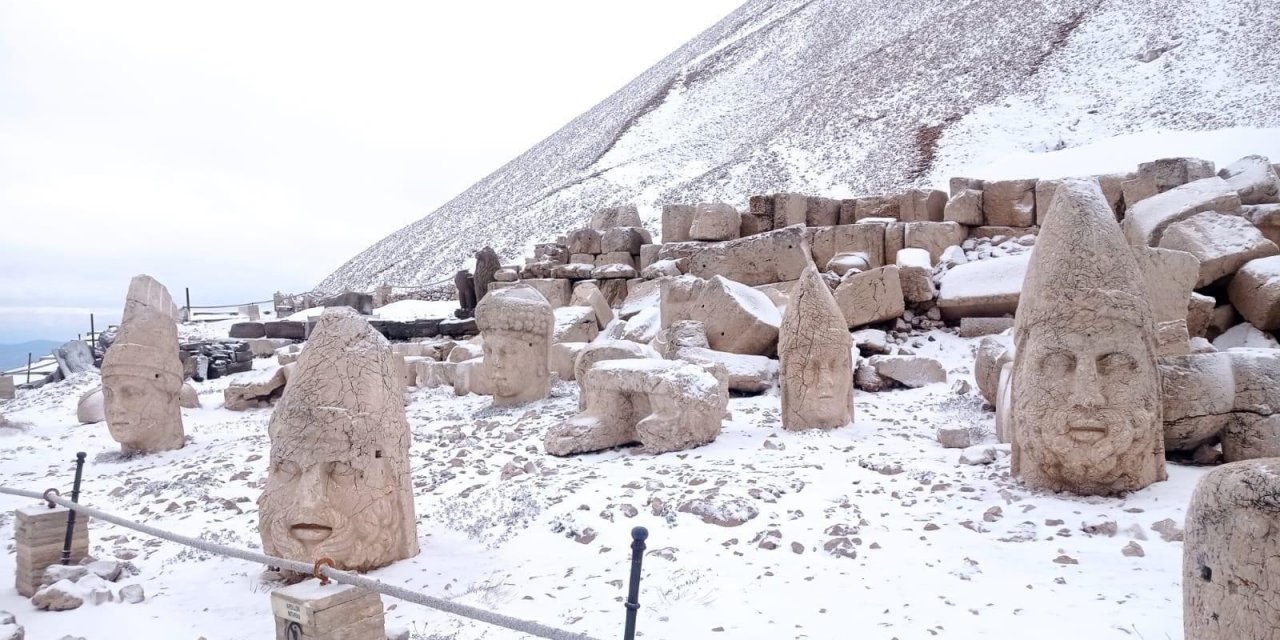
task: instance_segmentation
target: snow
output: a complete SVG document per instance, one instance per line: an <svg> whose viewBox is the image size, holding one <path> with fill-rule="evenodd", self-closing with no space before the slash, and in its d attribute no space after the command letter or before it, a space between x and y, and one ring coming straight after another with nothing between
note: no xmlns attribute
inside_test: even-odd
<svg viewBox="0 0 1280 640"><path fill-rule="evenodd" d="M774 303L766 294L751 287L719 276L714 277L721 280L725 291L740 307L764 324L779 328L782 321L782 314Z"/></svg>
<svg viewBox="0 0 1280 640"><path fill-rule="evenodd" d="M549 399L523 407L493 408L486 396L454 396L452 389L417 390L407 394L421 555L370 574L383 582L603 638L617 636L622 626L631 528L644 525L650 532L641 588L640 630L649 638L922 638L926 637L1181 638L1182 543L1164 541L1151 527L1167 519L1181 524L1192 490L1206 469L1169 465L1169 480L1121 498L1082 498L1028 490L1010 477L1007 454L986 465L960 465L961 450L944 450L934 439L937 427L970 429L978 446L994 446L992 414L977 395L956 395L944 385L855 396L855 423L837 430L793 433L781 428L777 395L731 398L731 415L717 441L689 452L652 456L621 449L562 459L542 453L545 430L578 413L577 385L557 382ZM88 452L84 503L177 532L243 548L258 548L256 503L267 469L269 408L230 413L218 401L225 386L250 378L242 374L195 384L205 408L182 411L190 443L179 451L123 458L103 425L76 425L75 399L98 381L92 374L20 393L0 409L25 427L1 430L0 485L36 490L69 483L73 451ZM87 636L95 640L133 640L143 628L149 637L236 640L271 637L270 584L259 565L204 554L100 522L90 522L91 552L100 559L132 554L148 599L137 606L113 602L60 613L38 612L11 590L0 590L0 609L16 612L30 639ZM410 629L415 640L438 637L506 639L519 636L386 597L388 629ZM908 347L942 363L950 378L970 381L974 341L940 331L911 337ZM34 501L0 495L0 527L11 526L12 511ZM1086 533L1084 525L1115 521L1118 534ZM13 576L12 550L0 552L0 576ZM274 359L255 360L255 378L275 370ZM1145 548L1145 558L1120 554L1131 540ZM841 558L824 550L828 544L857 554ZM500 480L508 463L525 472ZM1062 554L1080 562L1074 566L1053 563ZM718 518L743 523L725 527L705 521ZM609 366L653 367L636 360Z"/></svg>
<svg viewBox="0 0 1280 640"><path fill-rule="evenodd" d="M429 301L407 299L388 304L373 310L373 316L386 320L405 322L422 319L439 318L452 318L454 310L458 308L457 300Z"/></svg>
<svg viewBox="0 0 1280 640"><path fill-rule="evenodd" d="M965 263L951 268L942 279L942 286L939 296L939 302L978 298L1005 296L1016 296L1020 294L1030 259L1031 251L1017 255L1001 257Z"/></svg>
<svg viewBox="0 0 1280 640"><path fill-rule="evenodd" d="M1212 341L1213 347L1220 351L1236 348L1253 348L1280 349L1280 342L1270 335L1258 329L1249 323L1245 322L1232 327L1224 332Z"/></svg>
<svg viewBox="0 0 1280 640"><path fill-rule="evenodd" d="M285 318L283 320L298 322L304 322L313 318L317 318L324 313L325 307L314 307L299 311Z"/></svg>
<svg viewBox="0 0 1280 640"><path fill-rule="evenodd" d="M927 250L916 248L905 248L898 251L896 259L896 263L898 267L916 267L928 270L932 268L930 256Z"/></svg>

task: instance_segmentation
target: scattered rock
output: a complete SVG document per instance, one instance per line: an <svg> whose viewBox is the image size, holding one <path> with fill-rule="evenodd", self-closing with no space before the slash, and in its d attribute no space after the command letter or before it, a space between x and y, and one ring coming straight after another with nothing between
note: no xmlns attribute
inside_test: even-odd
<svg viewBox="0 0 1280 640"><path fill-rule="evenodd" d="M937 438L940 444L945 448L954 448L965 449L971 446L971 438L968 430L963 428L939 428L937 431Z"/></svg>
<svg viewBox="0 0 1280 640"><path fill-rule="evenodd" d="M1130 557L1145 557L1145 552L1141 545L1131 540L1121 551L1123 556Z"/></svg>

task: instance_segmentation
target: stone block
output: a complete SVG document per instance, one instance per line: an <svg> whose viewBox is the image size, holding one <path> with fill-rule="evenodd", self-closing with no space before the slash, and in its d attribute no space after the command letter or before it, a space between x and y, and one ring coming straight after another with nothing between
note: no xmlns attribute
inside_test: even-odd
<svg viewBox="0 0 1280 640"><path fill-rule="evenodd" d="M932 264L936 264L944 250L951 246L961 245L967 237L967 231L965 227L955 222L905 222L904 227L904 248L919 248L927 251Z"/></svg>
<svg viewBox="0 0 1280 640"><path fill-rule="evenodd" d="M1264 237L1257 227L1241 216L1220 214L1215 212L1203 212L1169 225L1163 234L1159 244L1161 248L1187 252L1198 259L1198 277L1194 287L1201 288L1234 273L1242 266L1251 260L1280 254L1280 247Z"/></svg>
<svg viewBox="0 0 1280 640"><path fill-rule="evenodd" d="M611 265L618 264L627 266L633 269L636 267L636 261L634 256L628 252L609 252L597 256L595 266L600 267L607 265Z"/></svg>
<svg viewBox="0 0 1280 640"><path fill-rule="evenodd" d="M614 227L603 231L601 242L601 253L605 254L618 252L636 256L640 255L640 247L647 241L648 235L643 228L631 227Z"/></svg>
<svg viewBox="0 0 1280 640"><path fill-rule="evenodd" d="M692 225L689 234L689 239L701 241L724 241L738 239L741 228L741 218L736 209L730 205L720 202L715 203L701 203L696 206Z"/></svg>
<svg viewBox="0 0 1280 640"><path fill-rule="evenodd" d="M1022 237L1026 235L1038 235L1039 231L1039 227L1015 227L993 226L982 226L969 229L969 237L977 239L990 239L995 240L1000 238L1009 239L1014 239Z"/></svg>
<svg viewBox="0 0 1280 640"><path fill-rule="evenodd" d="M985 226L1029 227L1035 225L1035 199L1036 179L1020 180L988 181L984 184L982 200Z"/></svg>
<svg viewBox="0 0 1280 640"><path fill-rule="evenodd" d="M526 279L520 283L532 287L540 293L555 308L567 306L571 297L572 286L570 280L560 279Z"/></svg>
<svg viewBox="0 0 1280 640"><path fill-rule="evenodd" d="M1232 304L1246 320L1261 330L1274 331L1280 328L1280 255L1256 259L1245 264L1232 279L1228 288L1229 298Z"/></svg>
<svg viewBox="0 0 1280 640"><path fill-rule="evenodd" d="M682 242L690 240L690 232L694 220L695 208L691 205L665 205L662 212L661 225L661 239L663 243Z"/></svg>
<svg viewBox="0 0 1280 640"><path fill-rule="evenodd" d="M969 226L982 226L984 221L982 210L982 203L983 191L974 189L964 189L950 198L944 208L943 220Z"/></svg>
<svg viewBox="0 0 1280 640"><path fill-rule="evenodd" d="M263 323L266 338L273 338L295 340L304 340L306 337L307 326L305 322L284 320L276 320Z"/></svg>
<svg viewBox="0 0 1280 640"><path fill-rule="evenodd" d="M1149 176L1139 176L1125 180L1121 183L1122 199L1126 208L1127 209L1141 201L1154 196L1160 192L1153 177Z"/></svg>
<svg viewBox="0 0 1280 640"><path fill-rule="evenodd" d="M1215 168L1213 162L1194 158L1176 157L1178 158L1165 158L1139 164L1138 171L1138 178L1148 180L1155 185L1158 193L1162 193L1186 184L1214 176Z"/></svg>
<svg viewBox="0 0 1280 640"><path fill-rule="evenodd" d="M313 579L273 591L271 596L272 610L275 618L276 640L385 640L385 614L381 599L376 592L337 583L321 586Z"/></svg>
<svg viewBox="0 0 1280 640"><path fill-rule="evenodd" d="M917 303L930 301L935 297L935 291L931 276L932 271L930 258L926 250L917 248L907 248L900 251L897 255L896 264L898 268L904 299L908 302Z"/></svg>
<svg viewBox="0 0 1280 640"><path fill-rule="evenodd" d="M657 244L646 244L641 246L638 266L640 270L643 270L659 260L659 256L661 245Z"/></svg>
<svg viewBox="0 0 1280 640"><path fill-rule="evenodd" d="M16 396L16 385L13 376L0 376L0 400L13 400Z"/></svg>
<svg viewBox="0 0 1280 640"><path fill-rule="evenodd" d="M590 228L600 230L617 227L643 227L636 205L624 205L616 207L601 209L593 213L590 224Z"/></svg>
<svg viewBox="0 0 1280 640"><path fill-rule="evenodd" d="M909 189L899 196L900 218L904 222L944 222L944 212L948 198L946 192L937 190Z"/></svg>
<svg viewBox="0 0 1280 640"><path fill-rule="evenodd" d="M840 200L821 197L808 197L807 201L806 214L806 225L810 227L824 227L833 226L840 223Z"/></svg>
<svg viewBox="0 0 1280 640"><path fill-rule="evenodd" d="M576 255L586 254L597 255L602 252L603 233L599 230L594 228L584 228L573 231L569 234L568 241L568 247L571 255L578 254Z"/></svg>
<svg viewBox="0 0 1280 640"><path fill-rule="evenodd" d="M896 220L901 220L901 211L899 197L895 195L880 195L855 198L853 208L853 222L859 222L868 218L888 218Z"/></svg>
<svg viewBox="0 0 1280 640"><path fill-rule="evenodd" d="M229 330L229 337L235 339L253 339L266 337L266 329L262 322L240 322L232 325Z"/></svg>
<svg viewBox="0 0 1280 640"><path fill-rule="evenodd" d="M870 268L877 268L885 264L884 247L884 226L872 224L850 224L826 227L805 229L806 237L809 244L814 263L821 267L828 265L836 254L862 253L866 258Z"/></svg>
<svg viewBox="0 0 1280 640"><path fill-rule="evenodd" d="M774 229L779 230L792 225L805 225L807 218L807 198L803 195L791 193L774 194L774 210L773 225Z"/></svg>
<svg viewBox="0 0 1280 640"><path fill-rule="evenodd" d="M1016 312L1030 257L1028 253L1018 255L971 262L954 267L943 276L937 304L944 318L953 321L966 317L1002 317Z"/></svg>
<svg viewBox="0 0 1280 640"><path fill-rule="evenodd" d="M985 184L984 180L974 178L956 177L949 178L949 196L954 197L965 190L973 190L982 191Z"/></svg>
<svg viewBox="0 0 1280 640"><path fill-rule="evenodd" d="M751 286L794 280L798 278L810 261L812 256L802 227L783 229L710 246L690 258L688 273L705 279L717 275Z"/></svg>
<svg viewBox="0 0 1280 640"><path fill-rule="evenodd" d="M905 309L905 301L898 268L895 264L846 277L835 291L834 296L849 327L853 328L901 317Z"/></svg>
<svg viewBox="0 0 1280 640"><path fill-rule="evenodd" d="M1220 213L1241 213L1241 204L1235 191L1222 178L1212 177L1182 185L1141 201L1127 209L1123 225L1126 240L1132 245L1159 246L1163 233L1169 225L1206 211L1216 211Z"/></svg>
<svg viewBox="0 0 1280 640"><path fill-rule="evenodd" d="M966 338L975 338L999 334L1013 327L1014 319L1010 318L965 317L961 319L959 329L960 336Z"/></svg>

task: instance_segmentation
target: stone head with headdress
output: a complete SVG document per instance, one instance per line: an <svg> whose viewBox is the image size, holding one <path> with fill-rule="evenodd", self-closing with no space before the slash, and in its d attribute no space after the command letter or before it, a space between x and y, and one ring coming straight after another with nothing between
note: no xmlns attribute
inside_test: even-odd
<svg viewBox="0 0 1280 640"><path fill-rule="evenodd" d="M131 280L122 320L116 339L104 356L102 370L105 415L110 433L126 452L140 451L145 452L175 449L184 446L184 433L179 403L179 396L183 381L183 371L178 352L178 341L171 296L162 285L149 276L139 275Z"/></svg>
<svg viewBox="0 0 1280 640"><path fill-rule="evenodd" d="M1056 190L1031 259L1016 316L1014 334L1016 349L1012 380L1013 470L1028 486L1091 495L1137 490L1165 478L1159 372L1156 366L1155 329L1146 282L1101 189L1094 180L1065 180Z"/></svg>
<svg viewBox="0 0 1280 640"><path fill-rule="evenodd" d="M551 305L541 293L525 284L492 291L480 301L476 309L476 319L483 338L484 369L491 385L496 405L520 404L546 397L549 393L550 379L548 364L555 319Z"/></svg>
<svg viewBox="0 0 1280 640"><path fill-rule="evenodd" d="M852 342L845 319L829 288L812 263L802 274L793 289L780 328L778 350L779 355L783 426L790 430L841 427L853 420L853 381Z"/></svg>

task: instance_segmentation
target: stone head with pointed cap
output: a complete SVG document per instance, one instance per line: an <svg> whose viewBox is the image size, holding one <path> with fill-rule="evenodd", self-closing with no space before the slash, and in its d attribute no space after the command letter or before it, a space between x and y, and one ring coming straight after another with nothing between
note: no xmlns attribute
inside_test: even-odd
<svg viewBox="0 0 1280 640"><path fill-rule="evenodd" d="M526 284L496 290L484 297L476 307L476 320L483 337L484 363L485 372L491 384L495 404L500 406L521 404L547 397L551 385L548 364L555 319L551 305L541 293Z"/></svg>
<svg viewBox="0 0 1280 640"><path fill-rule="evenodd" d="M1107 495L1140 489L1165 478L1160 380L1156 362L1153 319L1144 278L1100 187L1094 180L1067 180L1057 188L1031 258L1015 320L1016 353L1012 379L1013 472L1031 487L1089 495Z"/></svg>
<svg viewBox="0 0 1280 640"><path fill-rule="evenodd" d="M133 278L128 291L122 320L116 339L104 356L102 368L104 410L109 431L125 452L155 452L180 448L185 444L179 397L183 380L183 369L179 358L177 331L172 310L174 305L166 288L149 276L140 275Z"/></svg>
<svg viewBox="0 0 1280 640"><path fill-rule="evenodd" d="M416 555L419 551L409 466L410 433L403 404L403 385L394 367L389 344L353 308L337 307L326 310L316 326L268 426L271 448L267 482L260 500L260 533L266 553L308 563L327 556L343 569L370 570Z"/></svg>
<svg viewBox="0 0 1280 640"><path fill-rule="evenodd" d="M841 427L852 421L853 413L852 393L853 389L852 344L846 321L828 286L814 266L810 264L795 285L780 328L778 345L782 399L782 419L784 428L791 430Z"/></svg>

